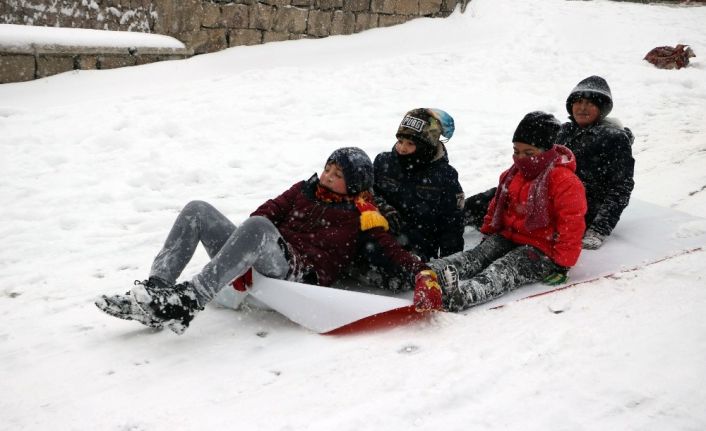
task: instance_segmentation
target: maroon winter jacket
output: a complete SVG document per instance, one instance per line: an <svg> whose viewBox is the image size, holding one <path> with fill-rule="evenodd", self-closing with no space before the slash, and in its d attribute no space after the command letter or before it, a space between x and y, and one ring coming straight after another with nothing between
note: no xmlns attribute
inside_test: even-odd
<svg viewBox="0 0 706 431"><path fill-rule="evenodd" d="M286 242L294 249L301 264L305 267L311 268L317 275L317 284L327 286L335 282L342 270L351 263L357 251L360 229L360 213L352 202L330 203L315 199L315 192L319 179L315 175L308 180L297 183L279 196L266 202L250 215L263 216L273 222ZM402 248L392 235L380 228L373 228L366 232L381 245L387 257L413 274L427 268L424 264Z"/></svg>

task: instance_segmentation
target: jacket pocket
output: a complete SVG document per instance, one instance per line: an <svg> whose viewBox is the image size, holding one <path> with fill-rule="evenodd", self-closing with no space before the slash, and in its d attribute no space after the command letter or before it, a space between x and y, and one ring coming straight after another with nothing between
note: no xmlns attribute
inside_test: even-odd
<svg viewBox="0 0 706 431"><path fill-rule="evenodd" d="M422 186L416 186L416 196L421 200L428 204L432 205L436 205L440 202L442 193L441 189L436 187Z"/></svg>

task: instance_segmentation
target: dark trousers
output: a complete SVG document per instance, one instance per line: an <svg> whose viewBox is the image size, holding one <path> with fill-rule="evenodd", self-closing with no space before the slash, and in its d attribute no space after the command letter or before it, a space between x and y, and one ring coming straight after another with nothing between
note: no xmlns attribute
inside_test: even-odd
<svg viewBox="0 0 706 431"><path fill-rule="evenodd" d="M523 285L543 280L546 277L562 269L543 253L536 248L526 245L518 245L500 235L492 235L472 249L431 261L430 266L437 271L442 271L446 265L452 265L457 269L459 277L459 284L458 289L450 292L445 292L444 298L445 308L449 311L459 311L489 301L517 288Z"/></svg>

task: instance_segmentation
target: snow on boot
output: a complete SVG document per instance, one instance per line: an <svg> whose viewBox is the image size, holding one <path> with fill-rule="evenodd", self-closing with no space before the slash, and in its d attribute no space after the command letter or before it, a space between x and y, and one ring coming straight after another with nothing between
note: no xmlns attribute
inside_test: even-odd
<svg viewBox="0 0 706 431"><path fill-rule="evenodd" d="M149 327L157 329L162 329L164 324L162 320L158 319L147 313L139 306L132 295L128 293L124 295L113 295L111 296L103 295L95 301L95 305L102 311L114 317L126 320L134 320Z"/></svg>
<svg viewBox="0 0 706 431"><path fill-rule="evenodd" d="M166 325L174 332L180 335L188 328L189 324L197 312L204 309L198 305L193 287L188 281L168 288L159 288L145 284L138 284L132 289L131 294L134 298L137 304L148 314L157 319L163 320Z"/></svg>
<svg viewBox="0 0 706 431"><path fill-rule="evenodd" d="M443 270L438 273L438 280L442 288L443 293L447 295L458 289L459 282L458 271L454 265L446 265Z"/></svg>
<svg viewBox="0 0 706 431"><path fill-rule="evenodd" d="M442 289L444 308L447 309L452 295L459 290L459 280L458 271L454 265L447 265L442 270L437 273L438 281Z"/></svg>

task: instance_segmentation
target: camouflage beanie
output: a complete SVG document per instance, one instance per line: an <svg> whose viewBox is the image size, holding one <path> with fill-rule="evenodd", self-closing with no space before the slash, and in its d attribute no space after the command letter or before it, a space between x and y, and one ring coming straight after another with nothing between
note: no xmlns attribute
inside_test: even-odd
<svg viewBox="0 0 706 431"><path fill-rule="evenodd" d="M362 149L355 147L346 147L335 150L329 157L326 163L335 163L340 167L343 172L344 177L348 194L354 195L367 190L371 188L373 184L373 166L371 160Z"/></svg>
<svg viewBox="0 0 706 431"><path fill-rule="evenodd" d="M406 113L398 128L396 137L409 139L415 143L421 159L427 160L431 160L435 155L440 142L445 142L452 137L455 128L453 118L447 113L441 110L424 108L417 108ZM441 141L441 136L444 136L445 140Z"/></svg>

